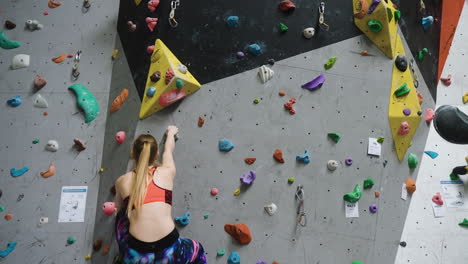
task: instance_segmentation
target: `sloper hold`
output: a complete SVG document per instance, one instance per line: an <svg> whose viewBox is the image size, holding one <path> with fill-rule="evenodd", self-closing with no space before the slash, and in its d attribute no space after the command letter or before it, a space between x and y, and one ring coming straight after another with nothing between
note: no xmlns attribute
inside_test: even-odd
<svg viewBox="0 0 468 264"><path fill-rule="evenodd" d="M85 112L85 122L88 123L92 122L97 116L99 113L99 106L97 101L93 94L89 91L87 87L81 84L74 84L68 87L68 89L72 90L76 95L77 99L77 103L80 108Z"/></svg>
<svg viewBox="0 0 468 264"><path fill-rule="evenodd" d="M226 139L220 139L219 142L218 146L219 150L223 152L227 152L231 151L234 147L234 145L230 140Z"/></svg>
<svg viewBox="0 0 468 264"><path fill-rule="evenodd" d="M403 160L408 149L420 123L422 117L419 115L414 115L406 116L402 113L405 108L410 108L415 113L422 111L418 100L417 91L414 86L410 71L401 72L394 63L393 66L392 77L392 81L389 98L389 108L388 113L389 119L389 123L397 155L399 160ZM404 96L400 97L395 97L395 91L405 83L407 87L410 91ZM402 42L399 35L397 35L397 42L395 49L396 54L404 55L405 54ZM407 123L410 129L401 135L399 135L401 125L405 122Z"/></svg>
<svg viewBox="0 0 468 264"><path fill-rule="evenodd" d="M418 158L415 154L411 153L408 156L408 164L409 168L413 169L417 168L418 164Z"/></svg>
<svg viewBox="0 0 468 264"><path fill-rule="evenodd" d="M437 158L439 155L437 152L431 151L424 151L425 155L426 154L433 159Z"/></svg>
<svg viewBox="0 0 468 264"><path fill-rule="evenodd" d="M354 15L354 23L386 56L392 59L395 57L396 52L396 40L398 24L398 20L396 18L390 21L389 16L389 12L393 13L396 11L391 0L385 1L359 0L353 0L353 13L359 15ZM367 14L362 15L362 1L367 1L367 5L370 6L368 10ZM380 28L377 33L371 30L376 30ZM371 21L371 28L367 23Z"/></svg>
<svg viewBox="0 0 468 264"><path fill-rule="evenodd" d="M139 115L139 119L144 119L172 104L199 90L201 86L199 82L195 79L189 71L183 73L177 70L172 70L173 74L174 74L168 83L160 81L155 84L151 79L151 75L158 71L163 74L166 73L165 78L166 78L168 69L177 69L178 65L182 64L161 40L157 39L154 45L154 50L151 56L151 63L148 72L147 80ZM151 97L147 96L146 93L150 86L154 86L156 90L155 94ZM177 89L175 81L170 81L175 78L180 79L184 84L181 89ZM160 97L164 97L161 101Z"/></svg>
<svg viewBox="0 0 468 264"><path fill-rule="evenodd" d="M21 176L28 171L29 171L29 167L25 167L27 166L24 167L20 169L18 169L14 168L10 169L10 175L13 177L17 177Z"/></svg>
<svg viewBox="0 0 468 264"><path fill-rule="evenodd" d="M441 137L447 141L456 144L468 144L468 116L458 108L454 106L448 105L444 105L437 108L434 119L433 124L436 130Z"/></svg>
<svg viewBox="0 0 468 264"><path fill-rule="evenodd" d="M321 88L326 79L325 75L322 72L321 74L309 82L302 85L301 87L308 90L313 91L318 89Z"/></svg>

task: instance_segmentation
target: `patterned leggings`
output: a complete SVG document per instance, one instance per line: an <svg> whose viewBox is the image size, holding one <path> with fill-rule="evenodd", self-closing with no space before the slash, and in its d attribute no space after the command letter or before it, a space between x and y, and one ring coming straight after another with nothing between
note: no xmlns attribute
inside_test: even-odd
<svg viewBox="0 0 468 264"><path fill-rule="evenodd" d="M116 217L116 226L115 224L116 239L119 246L120 256L121 261L126 264L207 264L205 253L203 247L199 242L185 238L178 238L172 245L161 250L158 250L154 252L146 253L140 252L135 249L130 247L128 242L130 237L132 240L129 230L129 220L126 214L125 210L121 210ZM141 244L146 242L137 242Z"/></svg>

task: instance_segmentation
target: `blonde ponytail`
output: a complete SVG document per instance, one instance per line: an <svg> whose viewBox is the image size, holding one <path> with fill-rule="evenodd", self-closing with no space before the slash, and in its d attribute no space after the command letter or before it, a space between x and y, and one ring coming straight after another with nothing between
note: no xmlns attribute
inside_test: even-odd
<svg viewBox="0 0 468 264"><path fill-rule="evenodd" d="M142 206L146 193L148 181L148 177L149 169L148 169L151 152L151 146L149 142L144 142L143 147L137 161L136 176L133 181L131 188L127 210L127 215L130 220L132 209L134 208L138 208Z"/></svg>

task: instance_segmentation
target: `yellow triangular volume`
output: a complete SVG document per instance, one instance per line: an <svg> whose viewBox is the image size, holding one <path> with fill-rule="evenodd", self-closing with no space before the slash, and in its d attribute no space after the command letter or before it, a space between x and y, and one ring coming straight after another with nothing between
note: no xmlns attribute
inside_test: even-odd
<svg viewBox="0 0 468 264"><path fill-rule="evenodd" d="M134 0L135 4L138 6L142 1L143 0Z"/></svg>
<svg viewBox="0 0 468 264"><path fill-rule="evenodd" d="M421 110L417 94L412 78L409 66L404 73L398 70L394 62L393 66L392 79L392 85L390 93L389 108L389 122L397 154L400 161L402 160L411 144L413 136L414 136L421 120L421 116L418 114ZM397 89L405 83L412 90L407 94L398 98L394 93ZM395 51L396 53L394 60L397 55L405 55L403 45L399 35L397 35L396 47ZM400 129L401 123L406 121L409 125L410 129L408 134L402 136L397 134ZM407 117L402 111L407 108L411 110L411 114Z"/></svg>
<svg viewBox="0 0 468 264"><path fill-rule="evenodd" d="M177 101L182 99L200 89L201 85L167 47L161 40L157 39L154 46L154 50L151 57L151 62L148 75L144 94L139 115L139 119L144 119ZM153 77L153 81L151 77L151 76L159 71L160 80L152 82L158 78Z"/></svg>
<svg viewBox="0 0 468 264"><path fill-rule="evenodd" d="M388 0L388 3L382 0L377 6L371 14L367 14L367 10L371 7L373 0L353 0L354 20L356 26L380 49L385 55L391 59L395 57L396 38L397 34L398 21L396 16L394 15L396 10L392 2ZM381 25L381 30L378 32L373 32L368 25L369 21L378 21Z"/></svg>

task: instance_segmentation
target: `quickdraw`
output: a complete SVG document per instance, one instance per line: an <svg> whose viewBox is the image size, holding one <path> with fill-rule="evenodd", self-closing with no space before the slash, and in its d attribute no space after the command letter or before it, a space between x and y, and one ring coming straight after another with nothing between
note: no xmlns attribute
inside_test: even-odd
<svg viewBox="0 0 468 264"><path fill-rule="evenodd" d="M420 10L421 12L425 11L426 7L425 6L424 0L420 0Z"/></svg>
<svg viewBox="0 0 468 264"><path fill-rule="evenodd" d="M319 25L322 30L327 31L329 30L329 25L325 23L324 18L325 7L325 3L323 2L321 2L319 8L318 7L319 13Z"/></svg>
<svg viewBox="0 0 468 264"><path fill-rule="evenodd" d="M415 88L418 88L419 84L418 77L414 67L414 59L412 58L410 62L410 66L409 64L411 70L412 78L413 76L413 81Z"/></svg>
<svg viewBox="0 0 468 264"><path fill-rule="evenodd" d="M304 227L307 225L307 220L306 215L304 209L304 192L302 184L301 186L300 184L297 188L295 195L295 199L298 201L297 218L298 224Z"/></svg>
<svg viewBox="0 0 468 264"><path fill-rule="evenodd" d="M80 49L75 55L73 68L72 69L72 74L73 80L77 80L80 74L79 70L78 69L79 64L82 51Z"/></svg>
<svg viewBox="0 0 468 264"><path fill-rule="evenodd" d="M176 28L178 25L178 23L175 18L175 11L180 4L180 0L173 0L175 1L171 1L171 10L169 16L169 23L172 28Z"/></svg>
<svg viewBox="0 0 468 264"><path fill-rule="evenodd" d="M83 6L85 9L89 9L91 6L91 4L89 0L84 0L83 2Z"/></svg>

